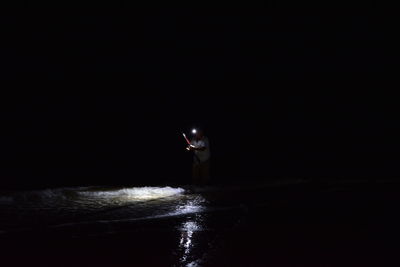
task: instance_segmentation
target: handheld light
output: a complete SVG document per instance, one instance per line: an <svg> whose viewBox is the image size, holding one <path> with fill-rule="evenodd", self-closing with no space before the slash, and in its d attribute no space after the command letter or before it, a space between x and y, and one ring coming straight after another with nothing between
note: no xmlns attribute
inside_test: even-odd
<svg viewBox="0 0 400 267"><path fill-rule="evenodd" d="M184 138L185 138L186 142L190 145L190 142L188 138L187 138L185 133L182 133Z"/></svg>
<svg viewBox="0 0 400 267"><path fill-rule="evenodd" d="M187 137L185 133L182 133L182 134L185 139L187 143L190 147L194 147L191 143L189 139ZM189 148L186 149L189 150Z"/></svg>

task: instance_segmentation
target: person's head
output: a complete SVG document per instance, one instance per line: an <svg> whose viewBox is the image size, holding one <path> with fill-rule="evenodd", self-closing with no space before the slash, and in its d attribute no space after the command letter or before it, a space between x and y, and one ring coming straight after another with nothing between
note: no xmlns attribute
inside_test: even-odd
<svg viewBox="0 0 400 267"><path fill-rule="evenodd" d="M203 138L204 134L204 131L201 129L196 129L196 133L195 131L194 135L196 139L200 139Z"/></svg>

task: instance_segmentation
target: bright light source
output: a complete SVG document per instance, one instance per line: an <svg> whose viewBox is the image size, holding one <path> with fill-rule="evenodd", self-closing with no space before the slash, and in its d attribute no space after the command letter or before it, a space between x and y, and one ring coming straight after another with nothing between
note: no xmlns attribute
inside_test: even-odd
<svg viewBox="0 0 400 267"><path fill-rule="evenodd" d="M192 134L196 134L197 132L196 128L195 130L194 128L192 131Z"/></svg>

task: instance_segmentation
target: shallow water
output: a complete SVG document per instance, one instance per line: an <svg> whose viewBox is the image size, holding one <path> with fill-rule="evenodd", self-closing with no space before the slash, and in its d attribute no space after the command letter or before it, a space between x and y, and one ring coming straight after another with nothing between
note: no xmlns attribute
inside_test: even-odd
<svg viewBox="0 0 400 267"><path fill-rule="evenodd" d="M129 220L140 220L196 213L205 209L206 200L198 194L186 194L184 189L180 188L164 187L109 188L89 187L50 189L38 191L12 192L2 195L0 199L0 231L5 232L44 226L55 227L93 222L111 222Z"/></svg>
<svg viewBox="0 0 400 267"><path fill-rule="evenodd" d="M375 259L397 259L397 246L391 246L400 236L398 226L400 222L395 211L399 202L399 182L381 183L367 181L320 183L303 183L295 181L287 184L279 183L275 185L229 187L195 188L195 192L181 188L159 187L124 188L85 187L52 189L37 191L0 193L0 242L2 255L15 266L24 266L35 262L34 266L54 266L54 261L60 266L107 266L329 266L343 266L349 258L356 262L369 263Z"/></svg>
<svg viewBox="0 0 400 267"><path fill-rule="evenodd" d="M101 187L77 187L69 188L50 189L37 191L19 191L2 193L0 199L0 236L19 236L24 239L32 234L39 237L66 236L83 238L93 236L118 235L133 232L136 239L140 239L144 232L138 229L146 228L147 233L142 238L146 239L157 233L156 239L164 235L170 236L167 240L176 240L170 245L165 245L172 248L170 252L177 266L197 266L207 248L216 226L208 221L207 212L218 212L238 207L238 205L224 205L216 199L215 195L221 195L222 191L217 188L198 189L198 193L181 188L163 187L106 188ZM138 245L141 241L136 241L134 245Z"/></svg>
<svg viewBox="0 0 400 267"><path fill-rule="evenodd" d="M169 218L182 216L197 215L205 213L244 208L248 205L264 205L275 197L272 193L265 194L266 190L269 191L274 188L279 188L288 184L293 185L305 183L301 179L260 185L242 186L219 186L194 188L167 187L101 187L97 186L60 188L31 191L20 191L0 192L0 232L4 233L25 230L34 230L38 227L43 228L71 227L75 226L100 223L105 224L114 224L123 222L148 221L164 218Z"/></svg>

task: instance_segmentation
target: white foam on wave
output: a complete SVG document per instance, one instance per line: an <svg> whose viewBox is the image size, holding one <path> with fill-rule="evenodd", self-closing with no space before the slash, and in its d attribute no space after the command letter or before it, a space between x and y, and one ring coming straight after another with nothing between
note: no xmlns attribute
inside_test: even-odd
<svg viewBox="0 0 400 267"><path fill-rule="evenodd" d="M117 190L103 191L85 191L79 192L79 195L87 197L102 198L125 198L133 200L149 200L168 197L176 195L183 194L185 190L181 188L163 187L137 187L135 188L126 188Z"/></svg>

